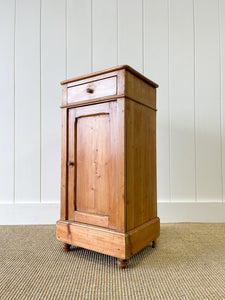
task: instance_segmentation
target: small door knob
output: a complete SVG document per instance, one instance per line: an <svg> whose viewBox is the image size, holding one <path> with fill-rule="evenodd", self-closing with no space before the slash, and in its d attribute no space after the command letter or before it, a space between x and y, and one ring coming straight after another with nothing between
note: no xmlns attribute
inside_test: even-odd
<svg viewBox="0 0 225 300"><path fill-rule="evenodd" d="M68 161L67 163L67 167L72 166L74 166L74 162L72 162Z"/></svg>
<svg viewBox="0 0 225 300"><path fill-rule="evenodd" d="M86 92L87 90L87 93L93 93L94 91L95 90L91 88L87 88Z"/></svg>

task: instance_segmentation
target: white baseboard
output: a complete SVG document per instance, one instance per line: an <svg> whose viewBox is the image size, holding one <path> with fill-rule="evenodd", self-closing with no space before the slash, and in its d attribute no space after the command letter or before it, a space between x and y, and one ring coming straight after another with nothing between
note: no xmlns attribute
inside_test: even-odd
<svg viewBox="0 0 225 300"><path fill-rule="evenodd" d="M225 203L164 203L158 203L158 215L160 219L161 223L193 222L212 223L218 223L225 222ZM59 219L60 213L60 206L58 203L25 204L0 204L0 225L17 225L40 224L54 224Z"/></svg>
<svg viewBox="0 0 225 300"><path fill-rule="evenodd" d="M60 205L57 203L37 203L33 204L27 203L21 204L0 204L0 225L16 225L49 224L54 224L59 219L60 215Z"/></svg>
<svg viewBox="0 0 225 300"><path fill-rule="evenodd" d="M225 222L225 203L214 203L210 202L198 203L194 202L188 203L167 203L158 203L158 215L162 223L170 223L189 222L212 223L221 223Z"/></svg>

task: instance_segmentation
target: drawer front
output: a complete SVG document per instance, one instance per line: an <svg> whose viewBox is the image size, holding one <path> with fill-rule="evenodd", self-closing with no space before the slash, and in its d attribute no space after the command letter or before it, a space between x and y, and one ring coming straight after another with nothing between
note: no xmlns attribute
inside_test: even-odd
<svg viewBox="0 0 225 300"><path fill-rule="evenodd" d="M82 84L81 84L74 86L68 87L68 104L83 101L99 98L116 95L117 89L117 76L112 76L114 77L110 77Z"/></svg>

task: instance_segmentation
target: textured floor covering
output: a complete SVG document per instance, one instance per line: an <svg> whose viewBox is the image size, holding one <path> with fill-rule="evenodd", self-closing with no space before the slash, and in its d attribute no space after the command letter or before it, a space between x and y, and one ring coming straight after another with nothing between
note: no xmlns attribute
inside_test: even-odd
<svg viewBox="0 0 225 300"><path fill-rule="evenodd" d="M124 270L118 269L114 258L80 248L73 247L71 252L64 253L59 242L55 238L55 226L0 226L1 241L0 246L0 300L23 299L119 299L225 299L225 224L161 224L161 235L156 249L152 249L150 245L130 259L128 268Z"/></svg>

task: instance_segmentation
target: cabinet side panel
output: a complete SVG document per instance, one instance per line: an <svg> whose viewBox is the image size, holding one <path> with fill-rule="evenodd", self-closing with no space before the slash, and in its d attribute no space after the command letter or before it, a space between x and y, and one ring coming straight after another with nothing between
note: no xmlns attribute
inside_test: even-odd
<svg viewBox="0 0 225 300"><path fill-rule="evenodd" d="M126 100L126 160L127 182L127 230L134 228L148 221L157 216L156 173L156 113L154 110L130 100Z"/></svg>
<svg viewBox="0 0 225 300"><path fill-rule="evenodd" d="M125 207L126 198L125 183L126 174L125 161L125 100L126 99L122 98L117 100L117 126L116 130L117 134L115 135L117 136L116 141L116 153L117 159L116 157L117 165L117 182L116 186L117 192L117 204L118 202L117 211L117 231L122 232L126 232L126 219L125 212L126 214Z"/></svg>
<svg viewBox="0 0 225 300"><path fill-rule="evenodd" d="M76 190L75 181L75 170L74 166L75 162L75 146L76 142L75 137L75 127L76 109L69 109L68 112L68 122L67 127L68 125L67 134L67 140L68 138L67 145L67 162L66 160L67 166L67 177L68 175L67 184L67 196L68 220L74 220L75 200L75 188Z"/></svg>
<svg viewBox="0 0 225 300"><path fill-rule="evenodd" d="M61 141L61 188L61 210L60 219L62 220L66 220L67 218L67 169L66 165L67 159L67 109L65 108L63 109L62 110L62 122Z"/></svg>
<svg viewBox="0 0 225 300"><path fill-rule="evenodd" d="M130 72L126 70L125 77L125 95L130 98L136 101L152 108L156 109L156 90L155 88L144 81Z"/></svg>

